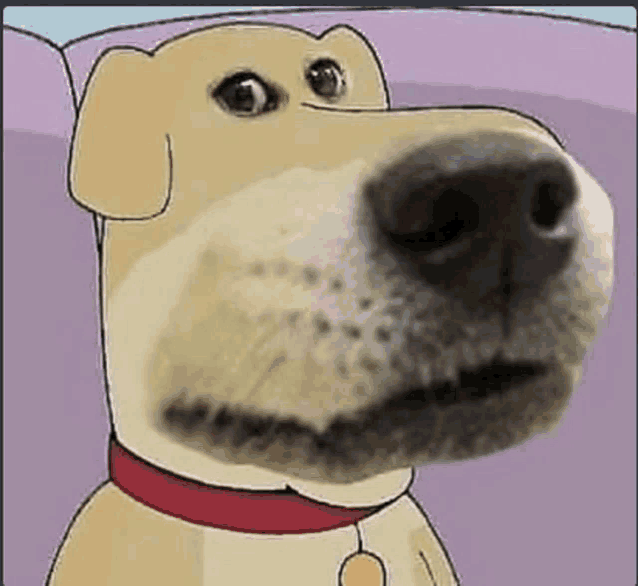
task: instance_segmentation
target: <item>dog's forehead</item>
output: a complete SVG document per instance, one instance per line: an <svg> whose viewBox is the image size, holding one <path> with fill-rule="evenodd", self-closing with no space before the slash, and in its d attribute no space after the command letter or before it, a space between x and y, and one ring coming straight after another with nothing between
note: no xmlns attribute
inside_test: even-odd
<svg viewBox="0 0 638 586"><path fill-rule="evenodd" d="M360 51L369 51L361 38L354 46L341 43L337 47L331 42L338 33L339 28L328 31L319 37L298 29L273 25L253 24L221 26L197 31L167 43L158 50L156 54L168 58L213 58L218 57L220 61L227 62L234 60L258 58L260 62L269 61L297 61L305 56L312 56L316 53L330 51L336 49L341 53L346 53L354 49Z"/></svg>

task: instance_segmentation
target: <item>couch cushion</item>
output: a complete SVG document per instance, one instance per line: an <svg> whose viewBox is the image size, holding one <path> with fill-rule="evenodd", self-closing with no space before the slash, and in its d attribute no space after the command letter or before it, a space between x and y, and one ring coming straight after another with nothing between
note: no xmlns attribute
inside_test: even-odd
<svg viewBox="0 0 638 586"><path fill-rule="evenodd" d="M4 182L3 186L4 288L4 499L4 583L19 586L41 586L55 551L74 510L106 475L106 448L108 422L101 362L97 293L97 263L92 215L76 206L67 195L66 162L75 112L61 51L33 36L4 29Z"/></svg>
<svg viewBox="0 0 638 586"><path fill-rule="evenodd" d="M3 30L3 128L28 131L57 136L68 139L71 135L75 116L73 101L65 60L60 49L51 43L37 36L20 32L5 26Z"/></svg>

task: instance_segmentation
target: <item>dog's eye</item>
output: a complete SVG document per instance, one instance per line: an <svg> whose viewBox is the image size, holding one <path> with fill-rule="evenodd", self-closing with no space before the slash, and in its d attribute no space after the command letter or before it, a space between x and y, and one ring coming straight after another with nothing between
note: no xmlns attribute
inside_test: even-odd
<svg viewBox="0 0 638 586"><path fill-rule="evenodd" d="M241 116L256 116L276 109L279 102L279 96L275 89L270 86L254 73L244 72L233 75L222 82L213 92L213 96L222 106L233 114Z"/></svg>
<svg viewBox="0 0 638 586"><path fill-rule="evenodd" d="M306 80L314 92L319 96L324 98L333 99L340 97L345 92L345 83L343 74L341 69L337 63L330 59L319 59L312 64L308 69L306 73Z"/></svg>

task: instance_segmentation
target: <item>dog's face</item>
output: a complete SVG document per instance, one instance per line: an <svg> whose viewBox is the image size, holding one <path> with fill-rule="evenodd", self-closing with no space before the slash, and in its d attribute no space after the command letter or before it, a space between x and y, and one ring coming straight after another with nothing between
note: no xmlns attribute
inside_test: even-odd
<svg viewBox="0 0 638 586"><path fill-rule="evenodd" d="M73 197L106 218L102 255L108 370L115 428L125 444L164 463L194 454L227 462L253 464L306 478L348 483L395 468L492 453L552 427L564 407L599 319L605 314L612 281L612 209L604 192L540 125L514 113L493 109L441 109L389 112L382 71L370 46L353 30L339 26L318 38L294 29L237 24L209 29L172 41L150 55L130 49L111 51L99 61L88 85L76 131L70 169Z"/></svg>

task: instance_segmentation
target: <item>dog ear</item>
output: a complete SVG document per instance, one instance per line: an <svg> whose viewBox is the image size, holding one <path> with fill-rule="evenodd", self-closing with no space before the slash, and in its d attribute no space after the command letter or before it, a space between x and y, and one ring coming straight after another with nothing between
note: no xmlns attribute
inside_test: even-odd
<svg viewBox="0 0 638 586"><path fill-rule="evenodd" d="M352 70L351 74L359 77L355 80L357 88L356 106L371 108L389 108L389 93L385 79L381 62L374 48L364 35L349 25L340 24L328 29L321 37L327 44L333 48L336 54L348 56L348 62Z"/></svg>
<svg viewBox="0 0 638 586"><path fill-rule="evenodd" d="M155 58L142 51L128 48L110 50L102 56L93 70L83 98L75 130L69 166L69 184L72 197L81 205L108 218L117 219L147 219L162 213L168 205L172 178L170 140L166 130L164 107Z"/></svg>

